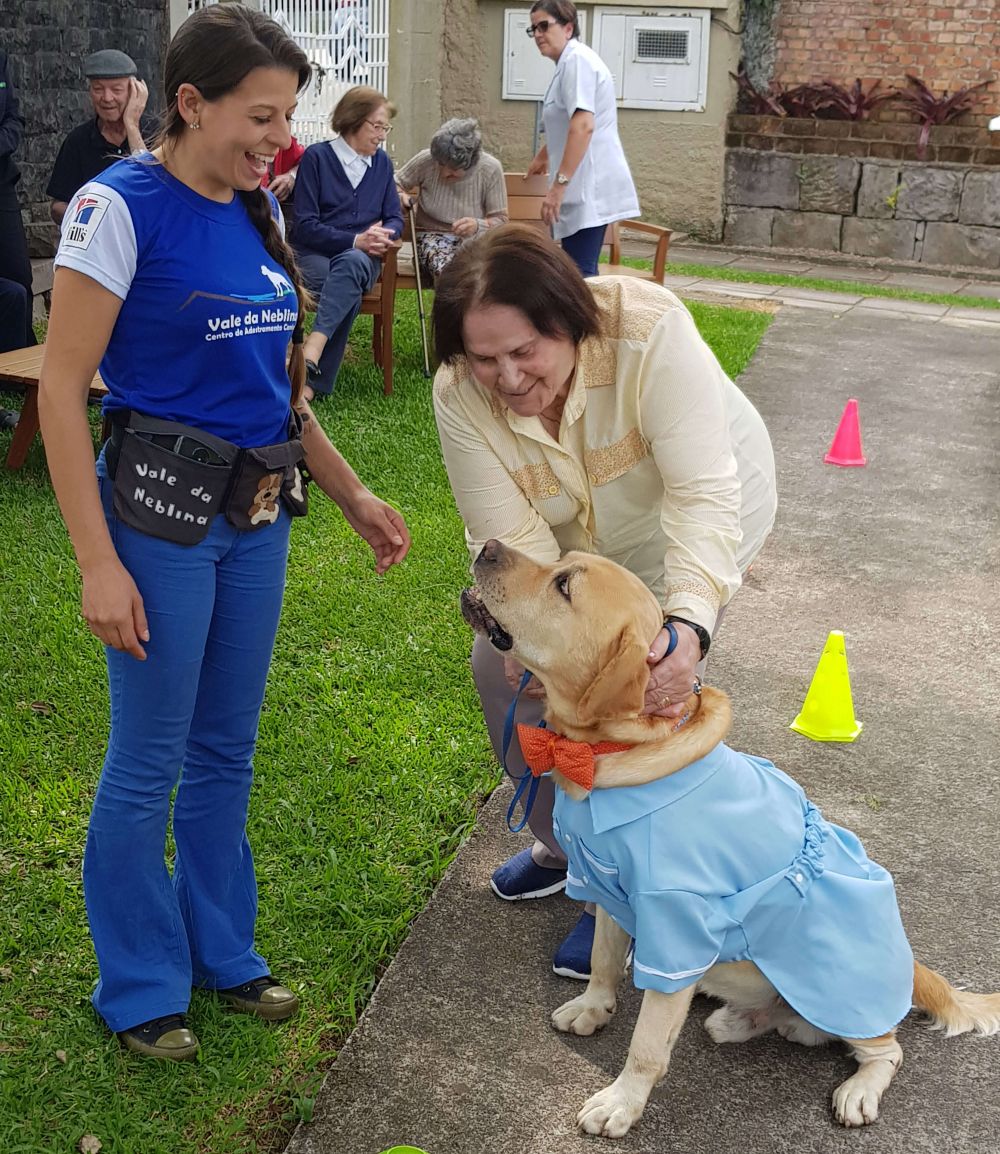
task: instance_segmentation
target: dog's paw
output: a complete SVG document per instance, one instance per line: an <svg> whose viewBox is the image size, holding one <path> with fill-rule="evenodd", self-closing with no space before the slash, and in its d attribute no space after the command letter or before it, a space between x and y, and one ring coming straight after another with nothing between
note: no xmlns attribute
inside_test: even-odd
<svg viewBox="0 0 1000 1154"><path fill-rule="evenodd" d="M846 1127L860 1127L875 1122L879 1115L879 1106L882 1094L881 1087L874 1086L858 1073L840 1085L834 1092L832 1104L834 1115L837 1121Z"/></svg>
<svg viewBox="0 0 1000 1154"><path fill-rule="evenodd" d="M609 1000L601 1000L586 992L562 1005L551 1014L552 1024L560 1031L589 1037L609 1022L615 1010L615 1002L613 998Z"/></svg>
<svg viewBox="0 0 1000 1154"><path fill-rule="evenodd" d="M769 1031L775 1027L767 1010L738 1010L729 1005L725 1005L711 1013L704 1023L704 1027L712 1039L718 1043L736 1043L746 1041Z"/></svg>
<svg viewBox="0 0 1000 1154"><path fill-rule="evenodd" d="M589 1098L577 1116L577 1124L585 1133L612 1138L622 1138L640 1118L644 1109L646 1098L631 1094L618 1080Z"/></svg>
<svg viewBox="0 0 1000 1154"><path fill-rule="evenodd" d="M824 1045L833 1040L833 1036L819 1029L796 1014L792 1011L790 1017L785 1021L777 1024L776 1028L779 1035L794 1043L806 1046L817 1046Z"/></svg>

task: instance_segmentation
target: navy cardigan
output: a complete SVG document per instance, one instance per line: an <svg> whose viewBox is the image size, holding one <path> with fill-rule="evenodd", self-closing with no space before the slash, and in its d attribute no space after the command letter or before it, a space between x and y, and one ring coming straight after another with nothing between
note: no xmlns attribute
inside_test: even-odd
<svg viewBox="0 0 1000 1154"><path fill-rule="evenodd" d="M300 160L294 190L294 219L292 239L295 250L331 257L352 247L356 236L373 224L381 222L398 240L403 228L402 213L390 158L383 149L378 150L358 187L353 188L336 153L329 141L310 145Z"/></svg>

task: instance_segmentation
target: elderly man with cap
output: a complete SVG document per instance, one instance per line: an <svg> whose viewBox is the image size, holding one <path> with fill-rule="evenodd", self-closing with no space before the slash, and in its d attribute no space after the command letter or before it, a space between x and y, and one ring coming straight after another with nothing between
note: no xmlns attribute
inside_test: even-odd
<svg viewBox="0 0 1000 1154"><path fill-rule="evenodd" d="M148 96L147 85L137 77L136 63L125 53L115 49L106 49L90 54L83 63L95 116L72 130L62 144L46 192L52 200L51 215L56 224L61 224L67 205L77 190L116 161L145 148L144 133L153 126L142 117Z"/></svg>

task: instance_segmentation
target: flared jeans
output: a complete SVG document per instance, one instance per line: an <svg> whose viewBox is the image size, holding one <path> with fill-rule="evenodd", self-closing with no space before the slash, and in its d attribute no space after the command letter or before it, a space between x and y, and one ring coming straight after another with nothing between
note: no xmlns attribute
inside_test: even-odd
<svg viewBox="0 0 1000 1154"><path fill-rule="evenodd" d="M284 510L276 523L251 533L237 530L221 515L215 516L205 541L190 547L154 538L128 527L115 517L111 504L111 480L100 478L105 514L117 553L142 595L150 633L145 662L115 649L106 649L112 714L109 744L90 819L83 866L84 895L100 974L92 1002L111 1030L118 1032L160 1016L187 1011L192 987L228 988L270 972L253 944L258 894L246 823L258 723L283 596L290 522ZM168 869L166 842L175 787L172 819L173 869Z"/></svg>

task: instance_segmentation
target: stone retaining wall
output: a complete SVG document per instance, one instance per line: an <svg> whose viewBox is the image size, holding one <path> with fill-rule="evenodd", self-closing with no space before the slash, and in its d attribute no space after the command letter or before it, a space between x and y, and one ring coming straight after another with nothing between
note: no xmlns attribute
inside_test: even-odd
<svg viewBox="0 0 1000 1154"><path fill-rule="evenodd" d="M93 114L82 69L83 59L91 52L112 46L131 54L149 87L148 111L155 114L162 106L160 77L169 33L169 4L164 0L0 0L0 44L7 53L26 128L15 159L23 175L18 190L31 256L40 258L52 256L57 238L57 227L52 223L45 191L59 147L68 132Z"/></svg>
<svg viewBox="0 0 1000 1154"><path fill-rule="evenodd" d="M1000 169L956 164L925 164L891 160L729 148L726 159L724 241L733 245L809 249L942 265L1000 269Z"/></svg>

